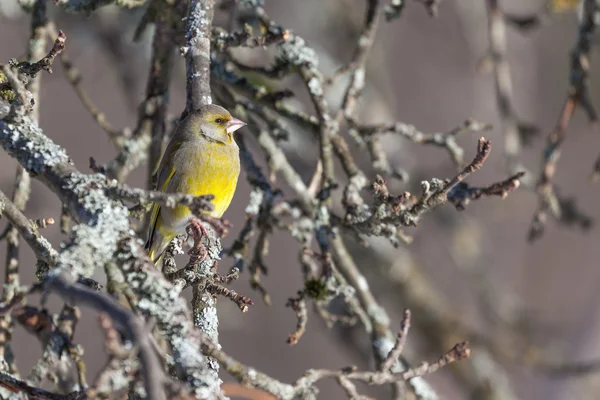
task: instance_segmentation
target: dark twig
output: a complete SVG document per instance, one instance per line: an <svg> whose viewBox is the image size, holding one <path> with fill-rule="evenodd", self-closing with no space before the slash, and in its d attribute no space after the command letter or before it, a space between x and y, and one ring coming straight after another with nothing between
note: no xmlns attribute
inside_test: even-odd
<svg viewBox="0 0 600 400"><path fill-rule="evenodd" d="M16 67L20 73L27 75L30 77L34 77L42 70L52 73L51 65L53 64L54 60L65 48L66 36L63 31L59 30L53 46L49 53L39 61L33 62L26 61L16 64Z"/></svg>
<svg viewBox="0 0 600 400"><path fill-rule="evenodd" d="M213 283L209 283L206 287L207 291L215 295L219 295L227 298L238 305L238 306L242 312L248 312L248 306L255 304L252 300L245 296L239 294L235 291L231 289L225 287L219 284Z"/></svg>
<svg viewBox="0 0 600 400"><path fill-rule="evenodd" d="M596 360L584 362L574 362L570 363L566 362L560 363L551 363L547 362L543 363L535 363L534 366L537 369L550 376L559 378L580 377L591 374L597 373L600 369L600 361Z"/></svg>
<svg viewBox="0 0 600 400"><path fill-rule="evenodd" d="M245 24L242 31L238 32L229 33L223 29L218 27L213 28L212 36L211 39L217 50L222 52L231 47L262 47L288 40L289 36L289 31L285 30L277 31L269 30L262 36L253 36L252 28L249 25Z"/></svg>
<svg viewBox="0 0 600 400"><path fill-rule="evenodd" d="M62 234L68 234L70 233L71 223L71 217L69 214L68 206L67 208L64 204L61 207L60 226L60 230Z"/></svg>
<svg viewBox="0 0 600 400"><path fill-rule="evenodd" d="M392 350L388 355L381 363L379 367L379 371L387 371L391 369L393 365L398 359L402 353L406 343L407 335L411 325L410 326L411 315L410 310L406 309L405 308L403 318L401 324L401 330L398 332L396 342Z"/></svg>
<svg viewBox="0 0 600 400"><path fill-rule="evenodd" d="M290 334L287 340L288 344L292 345L297 344L299 340L304 333L305 332L308 319L306 303L304 299L304 293L300 292L297 298L290 298L285 306L292 308L296 314L297 319L297 323L296 330Z"/></svg>
<svg viewBox="0 0 600 400"><path fill-rule="evenodd" d="M537 191L539 199L539 203L531 224L529 238L532 240L540 237L544 230L548 214L561 221L561 202L552 183L556 170L558 160L560 156L560 150L566 136L568 126L577 107L581 107L587 114L590 123L596 123L598 118L590 97L588 83L590 67L590 52L594 35L600 22L597 17L600 6L596 0L583 0L583 13L579 28L579 34L571 54L571 61L569 79L569 89L567 97L554 130L549 134L543 154L543 161L542 170L537 185Z"/></svg>
<svg viewBox="0 0 600 400"><path fill-rule="evenodd" d="M64 395L51 392L35 387L31 386L25 382L17 379L7 374L0 372L0 386L14 393L23 393L27 395L29 399L34 400L84 400L86 397L84 393L80 392L74 392Z"/></svg>
<svg viewBox="0 0 600 400"><path fill-rule="evenodd" d="M520 180L525 174L524 172L520 172L503 181L495 183L487 187L483 188L471 187L467 184L463 182L454 187L448 194L448 201L451 203L460 211L464 210L467 205L473 200L476 200L482 197L494 196L498 196L503 199L507 197L509 193L517 189L520 185Z"/></svg>
<svg viewBox="0 0 600 400"><path fill-rule="evenodd" d="M166 134L168 98L169 90L173 70L174 56L174 49L176 42L176 38L184 24L183 19L185 15L187 2L179 0L172 4L165 2L155 2L159 8L153 12L156 26L152 47L153 51L151 65L146 88L146 97L140 106L138 118L138 124L133 136L133 140L141 139L143 145L147 145L149 141L142 138L147 135L150 139L148 152L149 168L147 176L147 189L154 188L153 175L157 168L162 152L162 147ZM135 143L129 149L123 149L130 152L130 157L126 157L122 169L129 171L135 167L136 158L142 157L147 152L142 149L136 149ZM122 180L127 174L117 174Z"/></svg>

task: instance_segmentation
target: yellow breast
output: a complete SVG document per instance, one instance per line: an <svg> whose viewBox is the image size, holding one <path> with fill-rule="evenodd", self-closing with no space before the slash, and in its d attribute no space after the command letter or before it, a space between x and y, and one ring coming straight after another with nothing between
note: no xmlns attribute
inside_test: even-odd
<svg viewBox="0 0 600 400"><path fill-rule="evenodd" d="M220 219L231 203L236 188L240 169L239 154L238 146L211 142L205 142L201 149L197 149L187 156L188 164L177 166L183 170L178 180L178 187L176 191L190 194L197 196L211 194L215 197L212 202L214 208L209 214L213 217ZM173 210L173 217L178 220L188 217L190 213L189 209L183 205Z"/></svg>

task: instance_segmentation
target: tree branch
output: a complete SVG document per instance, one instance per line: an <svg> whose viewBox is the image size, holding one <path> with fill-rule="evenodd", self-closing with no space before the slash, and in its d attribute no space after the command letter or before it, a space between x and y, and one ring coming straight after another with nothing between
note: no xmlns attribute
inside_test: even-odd
<svg viewBox="0 0 600 400"><path fill-rule="evenodd" d="M186 88L187 97L185 114L189 113L197 109L202 105L211 104L212 100L210 84L210 71L211 51L210 46L211 40L212 22L214 10L214 0L191 0L189 4L189 11L186 24L185 46L183 52L186 58L187 83Z"/></svg>

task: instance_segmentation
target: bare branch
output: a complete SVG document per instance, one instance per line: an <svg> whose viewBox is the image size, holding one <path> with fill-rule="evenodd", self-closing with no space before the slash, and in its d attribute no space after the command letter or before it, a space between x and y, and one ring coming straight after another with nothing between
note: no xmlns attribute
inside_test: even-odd
<svg viewBox="0 0 600 400"><path fill-rule="evenodd" d="M289 335L287 342L291 345L297 344L300 338L305 332L308 319L306 301L305 303L303 292L300 292L297 298L290 298L285 306L292 308L296 314L297 318L297 325L295 331Z"/></svg>
<svg viewBox="0 0 600 400"><path fill-rule="evenodd" d="M422 133L415 126L399 122L390 124L372 125L355 125L354 128L357 129L359 134L367 140L374 136L389 133L397 134L415 143L426 145L434 145L446 149L457 168L461 168L464 164L464 150L457 144L456 139L459 135L469 132L482 132L490 130L493 126L469 119L459 126L447 132L434 133L430 134Z"/></svg>
<svg viewBox="0 0 600 400"><path fill-rule="evenodd" d="M400 356L405 346L408 332L410 328L410 323L411 315L410 310L406 309L404 311L403 319L401 323L401 329L398 333L396 342L392 350L388 355L381 363L379 367L379 371L389 371Z"/></svg>
<svg viewBox="0 0 600 400"><path fill-rule="evenodd" d="M598 121L597 113L591 101L589 90L590 53L592 44L592 40L600 22L597 17L600 6L597 0L583 0L583 12L579 27L579 33L574 47L571 53L571 58L568 94L554 129L548 136L546 146L543 152L543 163L537 186L539 204L532 221L529 238L531 240L539 238L543 233L548 214L561 221L561 202L552 183L556 170L561 148L566 136L568 126L577 107L581 107L586 113L591 124Z"/></svg>
<svg viewBox="0 0 600 400"><path fill-rule="evenodd" d="M38 61L33 63L26 61L16 64L16 67L19 72L33 78L42 70L52 73L51 65L53 64L54 60L65 48L66 36L63 31L59 30L53 46L49 53L44 57Z"/></svg>
<svg viewBox="0 0 600 400"><path fill-rule="evenodd" d="M422 182L422 194L418 199L407 192L397 196L391 196L383 179L379 176L373 185L373 189L376 201L370 209L365 208L349 210L341 222L344 225L361 233L369 235L385 236L396 246L403 233L397 229L401 226L408 227L417 225L423 214L433 208L450 201L460 210L471 200L492 195L498 195L504 198L506 194L519 186L519 180L524 174L519 173L502 182L496 183L484 189L472 188L462 182L472 173L480 169L491 151L491 143L487 140L480 138L476 155L472 161L450 180L444 181L437 179Z"/></svg>
<svg viewBox="0 0 600 400"><path fill-rule="evenodd" d="M16 205L7 198L5 194L0 191L0 209L2 209L2 213L8 217L15 228L33 250L37 256L37 257L51 265L57 264L59 260L59 254L52 247L50 243L42 236L40 234L36 225L23 214Z"/></svg>

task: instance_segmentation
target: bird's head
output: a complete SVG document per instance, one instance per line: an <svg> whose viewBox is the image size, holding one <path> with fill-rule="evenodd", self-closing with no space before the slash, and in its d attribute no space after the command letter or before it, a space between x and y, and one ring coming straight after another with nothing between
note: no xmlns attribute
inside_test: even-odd
<svg viewBox="0 0 600 400"><path fill-rule="evenodd" d="M234 117L224 108L217 105L208 105L200 108L192 113L190 117L194 129L193 130L196 134L200 134L209 139L224 143L231 143L233 140L233 133L247 124L242 121Z"/></svg>

